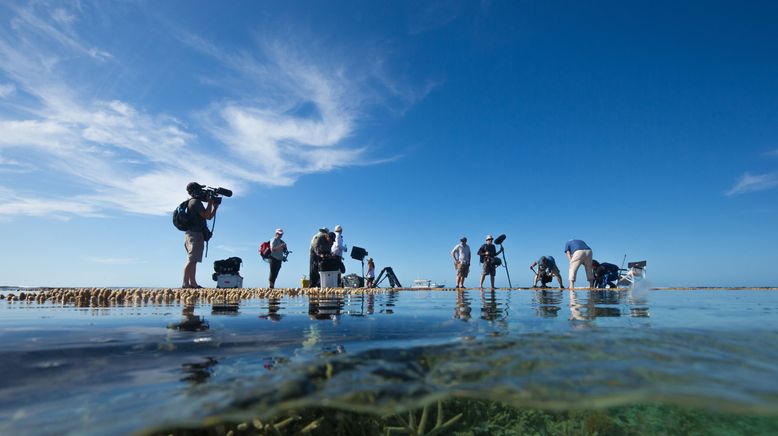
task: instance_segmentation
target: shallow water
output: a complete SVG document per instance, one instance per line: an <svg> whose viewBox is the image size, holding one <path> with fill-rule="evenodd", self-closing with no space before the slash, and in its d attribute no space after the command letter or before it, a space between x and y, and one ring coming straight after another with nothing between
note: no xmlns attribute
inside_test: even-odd
<svg viewBox="0 0 778 436"><path fill-rule="evenodd" d="M310 421L341 416L338 426L365 421L364 427L380 432L408 417L408 411L441 403L449 416L464 415L450 430L460 432L517 431L519 423L536 422L548 433L624 433L632 416L656 416L655 433L682 432L751 434L778 431L778 291L576 291L469 291L391 292L355 295L246 300L235 310L216 310L209 304L195 306L192 312L179 305L152 305L81 308L51 304L3 303L0 307L0 433L23 431L44 434L83 433L109 434L191 428L226 430L233 424L256 419L276 423L289 416L300 417L295 432ZM321 421L319 432L332 432L335 424ZM637 432L654 428L635 418ZM489 428L500 418L509 423ZM602 415L596 426L585 424ZM170 329L184 321L184 329Z"/></svg>

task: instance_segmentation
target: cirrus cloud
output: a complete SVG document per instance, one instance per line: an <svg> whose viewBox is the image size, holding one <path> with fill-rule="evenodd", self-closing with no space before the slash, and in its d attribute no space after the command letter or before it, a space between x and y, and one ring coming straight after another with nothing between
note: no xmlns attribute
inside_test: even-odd
<svg viewBox="0 0 778 436"><path fill-rule="evenodd" d="M253 185L289 186L305 175L355 165L383 163L391 158L366 159L367 146L355 144L354 136L375 90L366 91L367 77L362 80L349 73L347 63L317 57L304 50L269 39L257 43L256 50L250 51L218 47L200 36L169 30L182 46L196 52L202 61L219 65L218 73L203 79L210 86L221 86L221 71L227 71L233 87L236 83L245 91L240 98L221 97L203 107L191 107L177 114L151 112L131 101L95 91L90 82L71 75L67 67L98 71L110 64L133 68L120 53L104 50L79 31L79 24L86 8L48 5L45 1L7 7L12 13L11 26L0 30L0 73L11 81L0 86L0 132L0 147L6 163L0 166L45 174L52 184L66 183L74 193L58 198L55 193L41 194L41 189L30 189L21 197L11 197L7 192L16 192L18 187L6 186L0 193L7 206L0 208L0 216L28 215L95 216L115 211L143 214L166 214L179 201L186 183L193 180L243 191Z"/></svg>

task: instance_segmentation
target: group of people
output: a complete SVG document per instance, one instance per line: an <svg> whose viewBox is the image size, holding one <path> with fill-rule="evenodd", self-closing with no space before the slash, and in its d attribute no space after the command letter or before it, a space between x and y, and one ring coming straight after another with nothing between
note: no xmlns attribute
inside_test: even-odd
<svg viewBox="0 0 778 436"><path fill-rule="evenodd" d="M321 227L311 240L309 256L309 274L311 287L319 287L320 283L319 271L338 271L342 274L345 273L345 265L343 262L343 256L348 250L342 235L343 230L340 225L336 225L332 233L327 227ZM342 282L339 276L339 284Z"/></svg>
<svg viewBox="0 0 778 436"><path fill-rule="evenodd" d="M487 274L490 278L491 286L493 289L496 272L496 267L500 265L500 260L497 256L502 252L502 247L499 251L494 244L494 239L492 235L487 235L485 242L481 246L476 253L479 257L482 268L479 285L482 289ZM456 288L464 288L464 280L469 274L471 259L471 253L469 245L467 243L467 237L460 237L460 243L452 250L451 255L454 260L456 273Z"/></svg>
<svg viewBox="0 0 778 436"><path fill-rule="evenodd" d="M603 288L607 286L615 286L614 282L618 280L619 267L609 263L600 263L594 260L591 248L582 240L575 239L567 242L564 248L564 252L569 260L569 288L574 290L577 273L580 267L584 267L590 288ZM484 244L478 249L477 254L482 265L479 285L482 289L486 275L490 276L491 286L493 290L496 267L500 265L500 260L497 256L502 252L502 248L497 251L492 235L487 235ZM553 256L541 256L538 260L532 263L529 268L535 273L533 287L537 287L539 282L543 288L556 277L560 288L564 288L560 271ZM471 260L471 253L467 238L463 236L451 252L456 273L456 288L464 288L464 282L469 273Z"/></svg>
<svg viewBox="0 0 778 436"><path fill-rule="evenodd" d="M206 221L212 219L220 204L212 198L207 199L207 207L202 204L203 185L193 182L187 185L187 191L191 197L187 203L190 219L190 228L185 231L184 245L187 253L187 261L185 265L182 288L201 288L196 279L196 264L202 261L205 239L204 234L207 230ZM321 227L311 240L309 268L310 287L320 286L320 271L339 271L341 275L346 272L343 257L348 250L343 238L343 228L338 224L331 233L327 227ZM583 265L590 288L612 286L618 279L619 266L593 261L591 248L583 241L575 239L567 242L564 251L569 261L569 288L574 289L577 272ZM502 253L502 248L497 249L492 236L488 234L476 253L482 266L479 287L483 288L486 276L490 277L491 288L494 288L496 269L501 263L498 255ZM456 288L465 288L464 283L470 271L471 253L467 238L463 236L451 252L456 272ZM564 288L561 275L553 256L542 256L529 267L535 274L533 286L537 286L539 281L543 286L557 278L560 288ZM282 238L285 232L280 227L275 232L274 238L271 242L269 261L270 271L268 282L269 287L273 288L288 249ZM365 287L375 287L375 265L372 258L367 258L367 272L365 276ZM342 279L339 274L338 284L342 286Z"/></svg>

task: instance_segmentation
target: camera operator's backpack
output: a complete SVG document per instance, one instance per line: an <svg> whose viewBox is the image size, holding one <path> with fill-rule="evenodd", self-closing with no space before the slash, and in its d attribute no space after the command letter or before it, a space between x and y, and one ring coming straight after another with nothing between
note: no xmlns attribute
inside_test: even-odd
<svg viewBox="0 0 778 436"><path fill-rule="evenodd" d="M270 242L268 241L264 241L266 242L261 243L259 250L260 255L263 260L267 260L270 258L271 250Z"/></svg>
<svg viewBox="0 0 778 436"><path fill-rule="evenodd" d="M186 231L189 230L191 220L190 217L188 207L189 200L185 200L174 210L173 215L173 223L176 228L182 231Z"/></svg>

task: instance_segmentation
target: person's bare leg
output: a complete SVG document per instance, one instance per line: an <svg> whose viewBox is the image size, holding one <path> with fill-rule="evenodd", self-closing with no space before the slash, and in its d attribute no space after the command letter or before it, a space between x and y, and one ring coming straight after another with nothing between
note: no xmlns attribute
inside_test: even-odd
<svg viewBox="0 0 778 436"><path fill-rule="evenodd" d="M494 280L495 280L495 276L494 274L490 274L491 288L493 290L495 289Z"/></svg>
<svg viewBox="0 0 778 436"><path fill-rule="evenodd" d="M556 274L556 276L557 278L561 289L564 289L564 286L562 282L561 275L562 274Z"/></svg>
<svg viewBox="0 0 778 436"><path fill-rule="evenodd" d="M482 289L483 289L483 284L486 274L482 273L479 284L479 288Z"/></svg>
<svg viewBox="0 0 778 436"><path fill-rule="evenodd" d="M184 275L182 287L189 288L197 286L196 279L196 270L197 262L190 260L186 264L184 270Z"/></svg>

